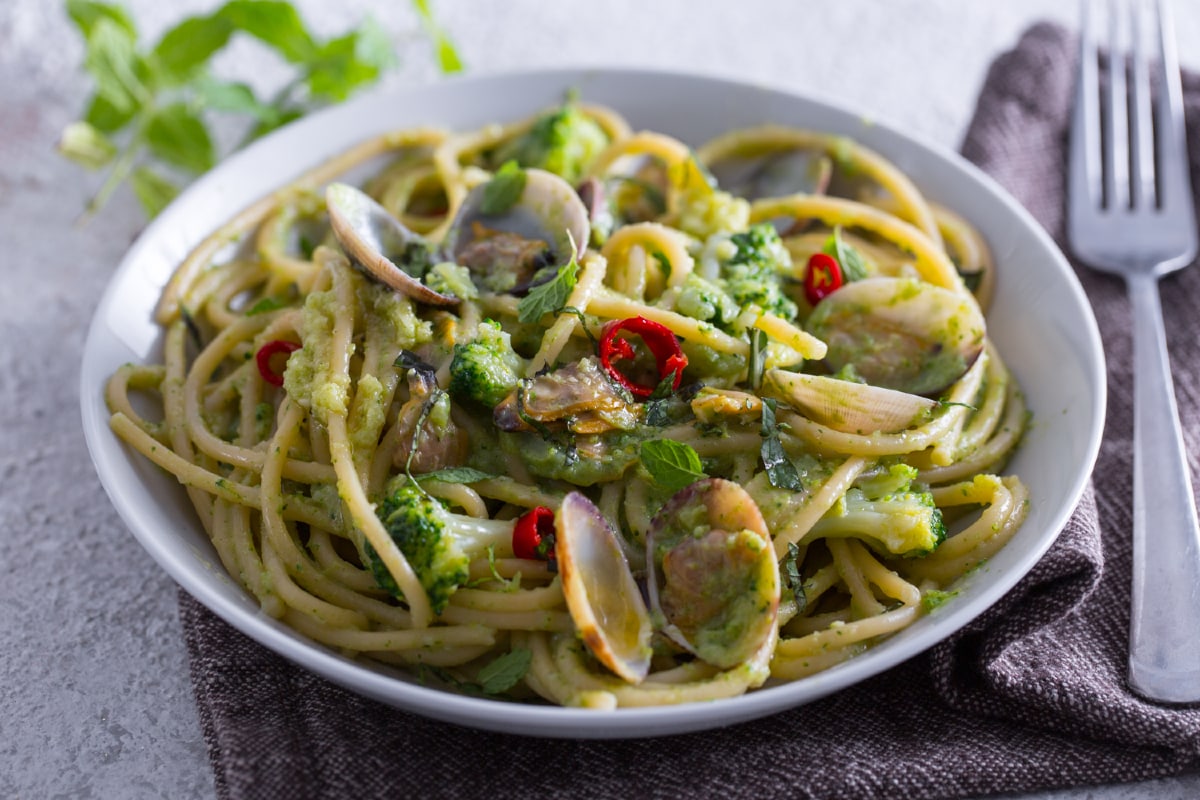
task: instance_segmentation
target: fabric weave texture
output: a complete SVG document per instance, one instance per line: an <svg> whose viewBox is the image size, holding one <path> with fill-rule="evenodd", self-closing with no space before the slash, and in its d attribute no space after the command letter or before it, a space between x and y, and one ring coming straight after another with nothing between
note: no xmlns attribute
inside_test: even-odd
<svg viewBox="0 0 1200 800"><path fill-rule="evenodd" d="M181 591L180 605L198 708L220 798L327 798L468 797L676 798L950 798L1145 779L1200 766L1200 708L1168 709L1141 702L1125 686L1131 556L1132 394L1129 308L1121 280L1079 268L1077 272L1098 317L1108 361L1109 413L1093 481L1058 541L1012 593L950 640L881 675L818 702L727 729L651 740L591 741L532 739L466 729L401 712L343 690L267 651L226 624ZM961 151L1014 195L1061 243L1067 132L1075 58L1074 39L1060 27L1041 23L1027 31L1015 48L995 61L987 77ZM1195 266L1164 279L1161 288L1177 391L1193 475L1200 472L1200 270ZM1200 187L1200 78L1184 77L1193 185Z"/></svg>

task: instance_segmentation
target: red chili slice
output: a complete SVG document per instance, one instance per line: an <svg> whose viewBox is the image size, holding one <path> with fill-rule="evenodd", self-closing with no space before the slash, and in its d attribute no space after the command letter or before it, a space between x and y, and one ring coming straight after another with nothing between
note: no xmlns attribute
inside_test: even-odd
<svg viewBox="0 0 1200 800"><path fill-rule="evenodd" d="M554 559L554 542L555 534L554 519L555 515L553 510L547 507L535 507L519 517L514 526L512 543L515 556L519 558L548 561Z"/></svg>
<svg viewBox="0 0 1200 800"><path fill-rule="evenodd" d="M653 393L658 384L648 386L638 383L620 371L613 362L623 359L634 360L636 353L628 340L617 336L623 331L633 334L640 338L654 357L660 382L673 374L672 388L677 389L681 384L683 371L688 362L674 333L665 326L639 316L608 323L604 326L599 345L599 354L602 366L615 381L639 398L649 398Z"/></svg>
<svg viewBox="0 0 1200 800"><path fill-rule="evenodd" d="M840 288L844 283L843 273L837 260L826 253L815 253L808 259L804 282L804 289L806 298L811 306L815 306L823 298Z"/></svg>
<svg viewBox="0 0 1200 800"><path fill-rule="evenodd" d="M299 344L284 340L273 340L263 345L256 353L256 362L258 370L264 381L274 386L283 387L283 371L277 372L273 369L271 361L276 355L283 354L289 355L300 348Z"/></svg>

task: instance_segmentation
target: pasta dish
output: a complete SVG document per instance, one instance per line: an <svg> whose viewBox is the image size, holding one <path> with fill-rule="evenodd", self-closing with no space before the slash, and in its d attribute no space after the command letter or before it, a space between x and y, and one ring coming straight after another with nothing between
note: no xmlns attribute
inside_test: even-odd
<svg viewBox="0 0 1200 800"><path fill-rule="evenodd" d="M1002 548L1026 516L1027 489L1003 469L1025 429L1027 413L1019 388L987 336L984 314L996 275L987 245L968 220L924 198L912 181L884 158L844 136L771 125L731 131L694 150L661 132L635 132L616 111L570 99L530 119L463 132L412 128L365 141L242 211L200 244L174 272L155 311L164 331L162 363L120 367L107 383L106 398L115 434L183 484L222 564L268 614L331 649L411 669L424 682L475 695L603 709L711 700L810 675L854 656L954 598L957 582Z"/></svg>

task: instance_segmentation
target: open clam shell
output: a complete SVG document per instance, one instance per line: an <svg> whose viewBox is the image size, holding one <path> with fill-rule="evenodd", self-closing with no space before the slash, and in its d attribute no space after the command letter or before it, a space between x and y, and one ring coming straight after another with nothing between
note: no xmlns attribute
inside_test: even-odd
<svg viewBox="0 0 1200 800"><path fill-rule="evenodd" d="M460 302L459 298L437 292L422 283L419 276L412 275L403 268L405 251L412 246L425 244L423 238L408 229L382 206L360 190L345 183L332 183L326 189L326 202L331 226L335 236L355 264L364 272L388 286L425 304L439 306L453 306Z"/></svg>
<svg viewBox="0 0 1200 800"><path fill-rule="evenodd" d="M823 298L808 319L805 329L828 345L825 362L832 372L851 366L868 384L918 395L935 395L961 379L985 347L986 323L973 297L910 278L875 277L847 284Z"/></svg>
<svg viewBox="0 0 1200 800"><path fill-rule="evenodd" d="M764 374L763 394L780 399L813 421L842 432L855 434L894 433L905 430L927 420L937 406L937 402L924 397L890 389L833 378L771 369Z"/></svg>
<svg viewBox="0 0 1200 800"><path fill-rule="evenodd" d="M505 290L525 285L540 268L561 266L588 246L590 235L590 213L574 188L559 176L541 169L526 169L523 193L512 207L497 213L485 213L487 182L476 187L465 198L447 235L445 245L452 258L477 273L485 274L499 270L512 271L511 280L502 285Z"/></svg>
<svg viewBox="0 0 1200 800"><path fill-rule="evenodd" d="M748 200L785 196L800 193L819 195L826 192L833 174L833 160L820 148L787 148L765 151L751 155L732 155L710 163L708 167L723 189Z"/></svg>
<svg viewBox="0 0 1200 800"><path fill-rule="evenodd" d="M614 530L593 503L580 493L572 492L566 496L556 515L556 537L555 552L569 612L585 644L595 657L610 670L628 682L636 684L645 678L650 668L652 627L647 609Z"/></svg>
<svg viewBox="0 0 1200 800"><path fill-rule="evenodd" d="M655 517L647 534L648 587L651 607L661 618L661 630L666 636L707 663L726 670L751 659L774 633L781 588L778 567L767 526L755 502L743 488L729 481L715 478L699 481L675 494Z"/></svg>

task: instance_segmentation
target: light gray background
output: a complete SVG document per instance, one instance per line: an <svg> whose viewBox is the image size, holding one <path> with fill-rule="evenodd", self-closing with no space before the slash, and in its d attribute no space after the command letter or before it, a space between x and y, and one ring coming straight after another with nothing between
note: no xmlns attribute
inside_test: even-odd
<svg viewBox="0 0 1200 800"><path fill-rule="evenodd" d="M78 411L78 356L95 301L142 222L130 193L119 192L108 209L83 227L75 219L99 181L63 161L52 151L58 132L82 109L88 86L80 70L81 45L55 0L0 0L0 378L0 407L8 412L0 439L0 798L211 798L214 790L190 689L174 586L128 534L101 489L83 444ZM438 0L438 12L474 72L561 65L616 64L689 70L753 80L837 100L947 147L958 147L988 64L1034 20L1048 18L1075 25L1075 2L1055 0L804 0L800 2L673 0L519 0L507 2ZM389 83L435 80L427 45L416 37L417 22L403 0L297 1L310 25L330 36L372 12L395 37L406 62ZM1130 786L1087 788L1038 797L1119 799L1200 797L1200 775ZM239 42L217 65L226 76L251 76L264 91L279 87L285 71L255 45ZM154 38L183 14L211 8L217 1L129 0L143 32ZM1184 62L1200 68L1200 2L1174 0Z"/></svg>

